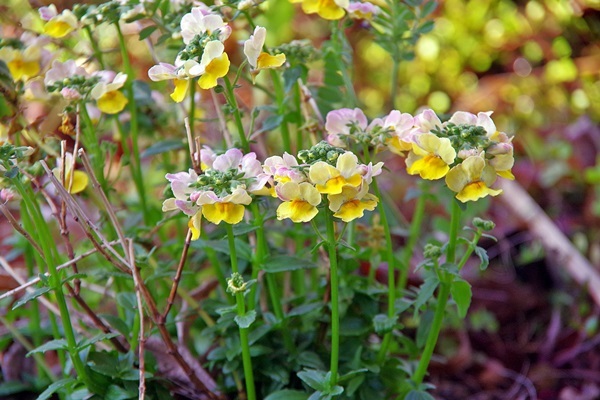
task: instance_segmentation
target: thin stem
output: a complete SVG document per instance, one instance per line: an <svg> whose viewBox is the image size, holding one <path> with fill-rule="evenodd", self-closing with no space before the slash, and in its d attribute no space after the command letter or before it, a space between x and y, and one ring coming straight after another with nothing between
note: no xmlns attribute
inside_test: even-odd
<svg viewBox="0 0 600 400"><path fill-rule="evenodd" d="M447 247L446 262L451 263L455 263L456 253L456 247L458 235L459 228L460 224L461 210L459 203L454 199L452 199L451 204L451 217L449 237L449 241Z"/></svg>
<svg viewBox="0 0 600 400"><path fill-rule="evenodd" d="M255 400L256 398L253 372L248 335L248 328L239 327L240 340L242 351L243 366L246 386L247 400ZM235 241L232 225L226 223L227 234L231 260L231 266L233 274L239 274ZM240 291L235 293L238 316L243 317L246 313L244 299L244 294Z"/></svg>
<svg viewBox="0 0 600 400"><path fill-rule="evenodd" d="M458 270L461 271L464 266L475 249L479 240L482 236L482 232L478 229L475 233L474 237L469 246L463 255L458 264Z"/></svg>
<svg viewBox="0 0 600 400"><path fill-rule="evenodd" d="M85 25L85 30L89 37L90 41L94 54L95 57L98 62L99 63L102 70L106 69L105 64L103 59L103 55L98 45L98 43L93 36L92 30L91 29L89 25Z"/></svg>
<svg viewBox="0 0 600 400"><path fill-rule="evenodd" d="M137 190L144 218L144 222L148 225L152 222L147 204L143 178L141 171L141 167L140 154L138 144L138 115L133 86L133 80L135 76L135 72L131 65L127 48L124 37L118 22L115 23L122 59L124 69L127 75L127 79L125 86L127 90L128 102L128 106L130 114L130 127L129 131L131 139L131 150L129 153L132 176ZM125 149L128 150L128 145Z"/></svg>
<svg viewBox="0 0 600 400"><path fill-rule="evenodd" d="M81 102L77 107L79 115L83 121L85 129L82 129L83 137L86 146L91 154L93 169L103 189L106 191L107 185L104 175L104 160L93 123L88 113L84 102Z"/></svg>
<svg viewBox="0 0 600 400"><path fill-rule="evenodd" d="M281 83L280 78L275 70L271 69L270 68L270 72L276 96L276 101L279 115L283 118L281 125L280 123L281 136L283 143L284 151L291 153L291 143L290 134L289 130L288 125L285 119L286 110L285 99L285 95L283 87Z"/></svg>
<svg viewBox="0 0 600 400"><path fill-rule="evenodd" d="M331 296L330 300L331 306L331 347L330 370L331 374L330 387L337 385L338 374L339 354L339 331L340 327L339 314L339 283L337 259L337 243L335 235L335 229L333 217L333 213L327 207L325 211L326 220L327 238L329 258L330 268L330 290Z"/></svg>
<svg viewBox="0 0 600 400"><path fill-rule="evenodd" d="M190 83L190 95L189 118L189 127L190 127L188 135L189 146L194 146L194 144L189 137L194 138L195 116L196 106L195 102L196 86L196 81L192 79ZM194 157L194 152L191 152L190 157L191 157L190 161L191 165L195 165L195 160L191 159Z"/></svg>
<svg viewBox="0 0 600 400"><path fill-rule="evenodd" d="M386 241L386 256L388 271L388 318L395 318L396 314L395 311L396 291L395 278L395 274L397 267L396 259L394 253L390 227L389 224L379 188L375 178L372 182L372 186L375 194L380 200L378 206L381 224L384 229L384 233ZM388 348L392 338L392 332L387 332L384 336L378 355L379 364L383 362L387 354ZM375 268L378 266L371 266L371 268Z"/></svg>
<svg viewBox="0 0 600 400"><path fill-rule="evenodd" d="M421 384L426 373L439 336L445 312L447 302L450 292L450 283L442 281L440 285L438 293L438 299L433 320L422 355L414 375L413 376L413 380L418 387Z"/></svg>
<svg viewBox="0 0 600 400"><path fill-rule="evenodd" d="M406 286L410 269L410 263L415 250L415 246L421 233L421 227L423 222L426 198L425 194L423 191L425 185L420 185L420 191L416 203L410 227L408 240L403 250L401 263L402 267L397 285L398 292L399 291L403 290Z"/></svg>
<svg viewBox="0 0 600 400"><path fill-rule="evenodd" d="M236 97L235 98L234 88L232 84L227 76L222 79L224 79L226 86L226 96L227 101L232 108L235 121L238 131L238 133L243 151L246 153L250 151L250 146L247 138L245 132L243 125L239 108Z"/></svg>

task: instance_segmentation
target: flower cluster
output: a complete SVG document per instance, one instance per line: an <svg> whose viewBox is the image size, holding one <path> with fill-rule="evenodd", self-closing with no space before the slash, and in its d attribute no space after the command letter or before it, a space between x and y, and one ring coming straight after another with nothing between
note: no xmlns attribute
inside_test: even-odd
<svg viewBox="0 0 600 400"><path fill-rule="evenodd" d="M183 42L185 46L178 54L174 64L164 63L162 62L150 68L148 72L150 79L154 81L173 80L175 88L171 96L174 101L179 102L183 101L190 86L190 82L197 78L200 89L210 89L215 87L219 78L223 77L229 72L230 62L223 43L228 39L231 33L231 27L224 21L222 16L212 11L205 5L192 8L191 12L182 17L180 25ZM280 67L285 61L285 55L281 54L273 56L263 51L266 35L266 28L257 26L253 34L244 44L244 52L254 73L261 69Z"/></svg>
<svg viewBox="0 0 600 400"><path fill-rule="evenodd" d="M328 141L337 146L349 146L352 142L373 147L384 147L397 154L406 155L407 173L429 180L435 180L443 178L450 189L457 193L456 198L462 202L475 201L488 195L495 196L502 192L490 187L499 176L509 179L515 179L510 171L514 163L512 139L506 133L498 132L489 112L481 112L476 115L461 111L457 112L447 121L443 123L433 111L428 109L415 116L395 110L385 117L375 119L369 124L361 109L341 109L330 112L327 116L325 128L328 135Z"/></svg>
<svg viewBox="0 0 600 400"><path fill-rule="evenodd" d="M282 157L276 156L265 159L264 170L270 175L277 197L282 201L277 210L277 216L278 220L289 219L295 222L307 222L313 219L318 213L317 207L322 201L322 196L326 195L328 206L334 216L346 222L362 217L365 210L372 211L376 207L378 200L376 196L368 193L373 177L381 173L383 164L360 164L355 154L333 146L325 142L321 142L310 149L299 152L297 159L287 153ZM298 164L298 159L303 163Z"/></svg>
<svg viewBox="0 0 600 400"><path fill-rule="evenodd" d="M244 155L239 149L231 149L218 156L210 148L203 148L200 152L200 156L203 166L203 171L200 175L192 169L186 172L165 175L171 184L171 190L175 197L165 200L163 204L163 211L180 210L190 217L188 225L191 231L193 240L198 239L200 234L200 221L202 216L214 224L218 224L223 221L229 224L237 224L243 219L245 207L252 202L251 194L263 194L263 189L269 178L263 171L261 163L257 160L255 152Z"/></svg>
<svg viewBox="0 0 600 400"><path fill-rule="evenodd" d="M115 74L113 71L100 71L91 75L83 68L77 65L74 60L69 60L63 63L56 60L52 63L52 67L46 74L44 80L47 91L51 93L59 93L66 99L72 101L85 100L90 97L94 99L98 108L103 112L109 114L115 114L123 110L128 103L127 99L120 90L125 84L127 80L127 75L122 73Z"/></svg>

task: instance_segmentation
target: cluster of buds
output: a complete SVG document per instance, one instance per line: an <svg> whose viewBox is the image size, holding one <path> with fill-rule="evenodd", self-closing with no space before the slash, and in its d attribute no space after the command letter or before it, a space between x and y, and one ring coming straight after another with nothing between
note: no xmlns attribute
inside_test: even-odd
<svg viewBox="0 0 600 400"><path fill-rule="evenodd" d="M512 138L503 132L499 132L491 118L491 112L480 113L476 115L461 111L456 113L447 121L443 123L432 110L428 109L415 116L395 110L385 117L375 119L369 124L362 110L358 109L337 109L328 114L325 127L329 143L345 147L356 144L388 149L393 152L407 157L406 164L408 173L429 180L436 180L444 178L448 187L457 194L456 198L462 202L475 201L488 195L495 196L502 192L490 187L498 176L509 179L514 179L511 170L514 163Z"/></svg>
<svg viewBox="0 0 600 400"><path fill-rule="evenodd" d="M378 201L377 197L369 193L369 186L374 176L379 175L382 170L383 163L365 165L359 163L355 154L333 146L325 142L321 142L308 150L298 152L298 159L286 153L283 157L276 156L268 158L265 162L263 167L265 172L270 175L270 182L274 186L276 195L282 202L277 209L277 216L278 220L289 219L297 223L311 221L318 213L318 206L323 201L322 197L326 196L328 206L334 216L346 222L362 217L365 210L372 211L376 206Z"/></svg>
<svg viewBox="0 0 600 400"><path fill-rule="evenodd" d="M192 240L198 239L200 234L200 225L202 216L210 222L218 224L223 221L229 224L236 224L242 221L246 206L252 202L252 195L264 194L263 190L269 178L263 171L261 163L257 159L255 153L244 154L238 149L231 149L220 155L216 155L210 148L203 148L200 152L203 168L203 172L199 175L192 169L186 172L165 175L171 184L171 190L175 197L165 200L163 204L163 211L180 210L190 217L188 225L192 233Z"/></svg>
<svg viewBox="0 0 600 400"><path fill-rule="evenodd" d="M76 4L73 8L73 13L76 15L83 25L95 27L103 23L116 24L121 20L129 22L142 17L146 14L143 1L141 2L134 0L114 0L99 4Z"/></svg>
<svg viewBox="0 0 600 400"><path fill-rule="evenodd" d="M120 90L125 84L127 80L127 75L122 73L115 74L113 71L100 71L91 75L83 68L77 65L74 60L69 60L63 63L56 60L52 63L52 68L46 73L44 81L46 89L49 93L59 93L66 99L71 101L86 100L90 98L94 99L99 110L108 114L115 114L123 110L129 101Z"/></svg>

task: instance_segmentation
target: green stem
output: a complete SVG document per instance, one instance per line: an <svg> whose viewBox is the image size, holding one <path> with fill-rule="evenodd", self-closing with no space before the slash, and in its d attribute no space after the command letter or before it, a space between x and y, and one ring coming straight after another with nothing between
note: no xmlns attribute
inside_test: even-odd
<svg viewBox="0 0 600 400"><path fill-rule="evenodd" d="M339 330L340 326L339 315L339 283L337 259L337 241L335 235L335 227L333 218L333 214L327 207L325 211L326 220L327 238L330 267L331 315L331 348L330 369L331 375L330 386L333 387L337 384L338 375L339 353Z"/></svg>
<svg viewBox="0 0 600 400"><path fill-rule="evenodd" d="M281 82L280 78L275 70L271 69L270 68L270 72L276 97L276 101L278 109L278 113L283 119L280 125L282 141L283 141L284 151L291 153L291 142L289 129L286 120L286 115L285 94Z"/></svg>
<svg viewBox="0 0 600 400"><path fill-rule="evenodd" d="M86 105L84 101L80 102L78 109L80 117L84 123L84 127L82 130L83 138L85 146L90 150L90 160L97 178L102 188L108 196L107 183L104 174L104 167L105 161L93 123L87 111Z"/></svg>
<svg viewBox="0 0 600 400"><path fill-rule="evenodd" d="M94 54L95 57L98 62L99 63L102 70L106 69L105 64L103 59L103 55L98 45L98 43L93 36L92 30L91 29L89 25L85 25L85 30L89 37L90 41Z"/></svg>
<svg viewBox="0 0 600 400"><path fill-rule="evenodd" d="M479 240L482 236L482 232L478 229L475 233L475 235L468 248L463 255L458 264L458 271L461 271L464 266L475 249Z"/></svg>
<svg viewBox="0 0 600 400"><path fill-rule="evenodd" d="M243 125L239 108L234 92L234 88L232 84L227 76L223 78L226 85L226 99L228 103L231 107L233 111L235 122L238 130L238 134L241 142L242 150L246 153L250 151L250 146L247 138L245 132Z"/></svg>
<svg viewBox="0 0 600 400"><path fill-rule="evenodd" d="M451 217L449 237L449 241L447 247L446 262L450 263L454 263L456 258L456 249L459 227L460 227L461 209L459 204L457 200L452 199L451 204Z"/></svg>
<svg viewBox="0 0 600 400"><path fill-rule="evenodd" d="M248 328L243 328L239 327L240 343L241 343L244 374L246 383L246 392L248 400L255 400L256 398L253 372L248 335ZM237 259L237 255L232 225L226 223L227 234L231 260L231 267L233 273L239 274ZM246 313L244 299L244 294L240 292L235 293L238 316L243 317Z"/></svg>
<svg viewBox="0 0 600 400"><path fill-rule="evenodd" d="M149 226L152 222L146 200L146 196L141 169L141 163L138 142L138 131L139 129L137 108L134 95L133 82L135 76L135 72L131 65L127 48L119 23L115 23L122 58L123 66L127 75L127 80L124 87L127 89L128 102L128 106L130 114L130 127L129 131L131 139L131 150L129 153L132 176L137 190L144 218L144 222ZM128 151L128 145L125 150Z"/></svg>
<svg viewBox="0 0 600 400"><path fill-rule="evenodd" d="M418 387L422 382L426 373L434 350L438 339L445 313L446 306L450 292L450 285L448 282L442 281L439 288L437 303L433 320L427 339L426 344L416 370L413 376L413 380Z"/></svg>
<svg viewBox="0 0 600 400"><path fill-rule="evenodd" d="M412 220L409 231L409 235L407 243L403 250L401 263L402 267L397 286L398 291L403 290L406 286L408 278L408 273L410 270L410 262L414 253L416 244L420 235L424 216L426 196L424 192L424 185L420 185L420 190L415 207Z"/></svg>
<svg viewBox="0 0 600 400"><path fill-rule="evenodd" d="M56 247L56 243L42 214L31 190L27 190L21 181L21 174L19 173L16 178L12 180L17 190L21 196L29 212L36 227L35 233L38 237L38 242L41 246L45 261L50 275L49 280L50 285L54 291L55 298L59 309L68 350L70 357L79 379L81 379L91 392L96 393L103 393L104 389L91 380L80 357L76 339L69 312L63 290L61 273L56 269L58 257Z"/></svg>
<svg viewBox="0 0 600 400"><path fill-rule="evenodd" d="M210 245L205 248L206 255L214 271L221 288L227 299L233 304L231 297L227 296L227 282L222 268L221 267L221 263L219 259L215 250ZM201 236L203 240L209 240L204 229L202 229Z"/></svg>
<svg viewBox="0 0 600 400"><path fill-rule="evenodd" d="M392 109L395 109L398 85L399 65L399 60L397 56L392 56L392 62L393 60L392 67L391 83L390 100L390 105Z"/></svg>
<svg viewBox="0 0 600 400"><path fill-rule="evenodd" d="M195 121L195 113L196 107L195 100L196 86L196 82L193 78L190 83L190 98L189 115L189 119L190 131L191 139L194 140L194 135L195 129L194 131ZM193 165L192 160L190 159L188 164ZM191 148L194 148L194 143L190 143Z"/></svg>
<svg viewBox="0 0 600 400"><path fill-rule="evenodd" d="M341 73L347 97L344 103L349 107L353 107L357 105L358 101L352 80L348 72L351 62L344 62L343 54L345 45L347 41L344 30L338 26L339 22L337 21L332 21L332 32L331 39L338 53L339 57L337 60L338 68Z"/></svg>

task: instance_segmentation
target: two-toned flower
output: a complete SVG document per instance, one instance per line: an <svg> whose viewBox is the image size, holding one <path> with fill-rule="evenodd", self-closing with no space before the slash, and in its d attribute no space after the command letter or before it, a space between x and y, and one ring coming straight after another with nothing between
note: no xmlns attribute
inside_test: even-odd
<svg viewBox="0 0 600 400"><path fill-rule="evenodd" d="M71 10L66 9L62 12L58 13L56 6L53 4L47 7L40 7L39 12L42 20L46 21L43 28L43 33L48 36L55 38L61 38L67 35L73 31L78 27L78 20Z"/></svg>
<svg viewBox="0 0 600 400"><path fill-rule="evenodd" d="M444 177L449 170L456 157L456 151L453 147L449 138L441 138L432 133L425 133L418 136L415 143L412 143L412 148L406 160L407 172L412 175L420 175L422 179L432 180L436 180Z"/></svg>
<svg viewBox="0 0 600 400"><path fill-rule="evenodd" d="M448 187L453 191L457 193L456 198L462 202L475 201L489 195L496 196L503 191L489 188L496 180L496 172L493 167L486 162L482 155L477 155L468 157L459 164L453 167L446 175L445 180Z"/></svg>
<svg viewBox="0 0 600 400"><path fill-rule="evenodd" d="M253 69L253 75L257 74L262 69L278 68L284 64L286 60L286 56L282 53L275 55L271 55L263 50L265 43L267 30L264 27L256 26L255 30L248 40L244 41L244 54L246 55L248 62Z"/></svg>
<svg viewBox="0 0 600 400"><path fill-rule="evenodd" d="M338 20L344 17L346 12L345 10L350 5L349 0L289 0L293 3L301 3L302 9L305 13L310 14L317 13L322 19L333 20Z"/></svg>
<svg viewBox="0 0 600 400"><path fill-rule="evenodd" d="M97 83L92 89L90 94L93 99L96 100L96 104L99 110L107 114L114 114L118 113L124 109L128 102L128 100L120 90L125 84L127 80L127 75L122 73L115 74L113 73L104 74L105 79ZM109 77L112 75L112 79Z"/></svg>

